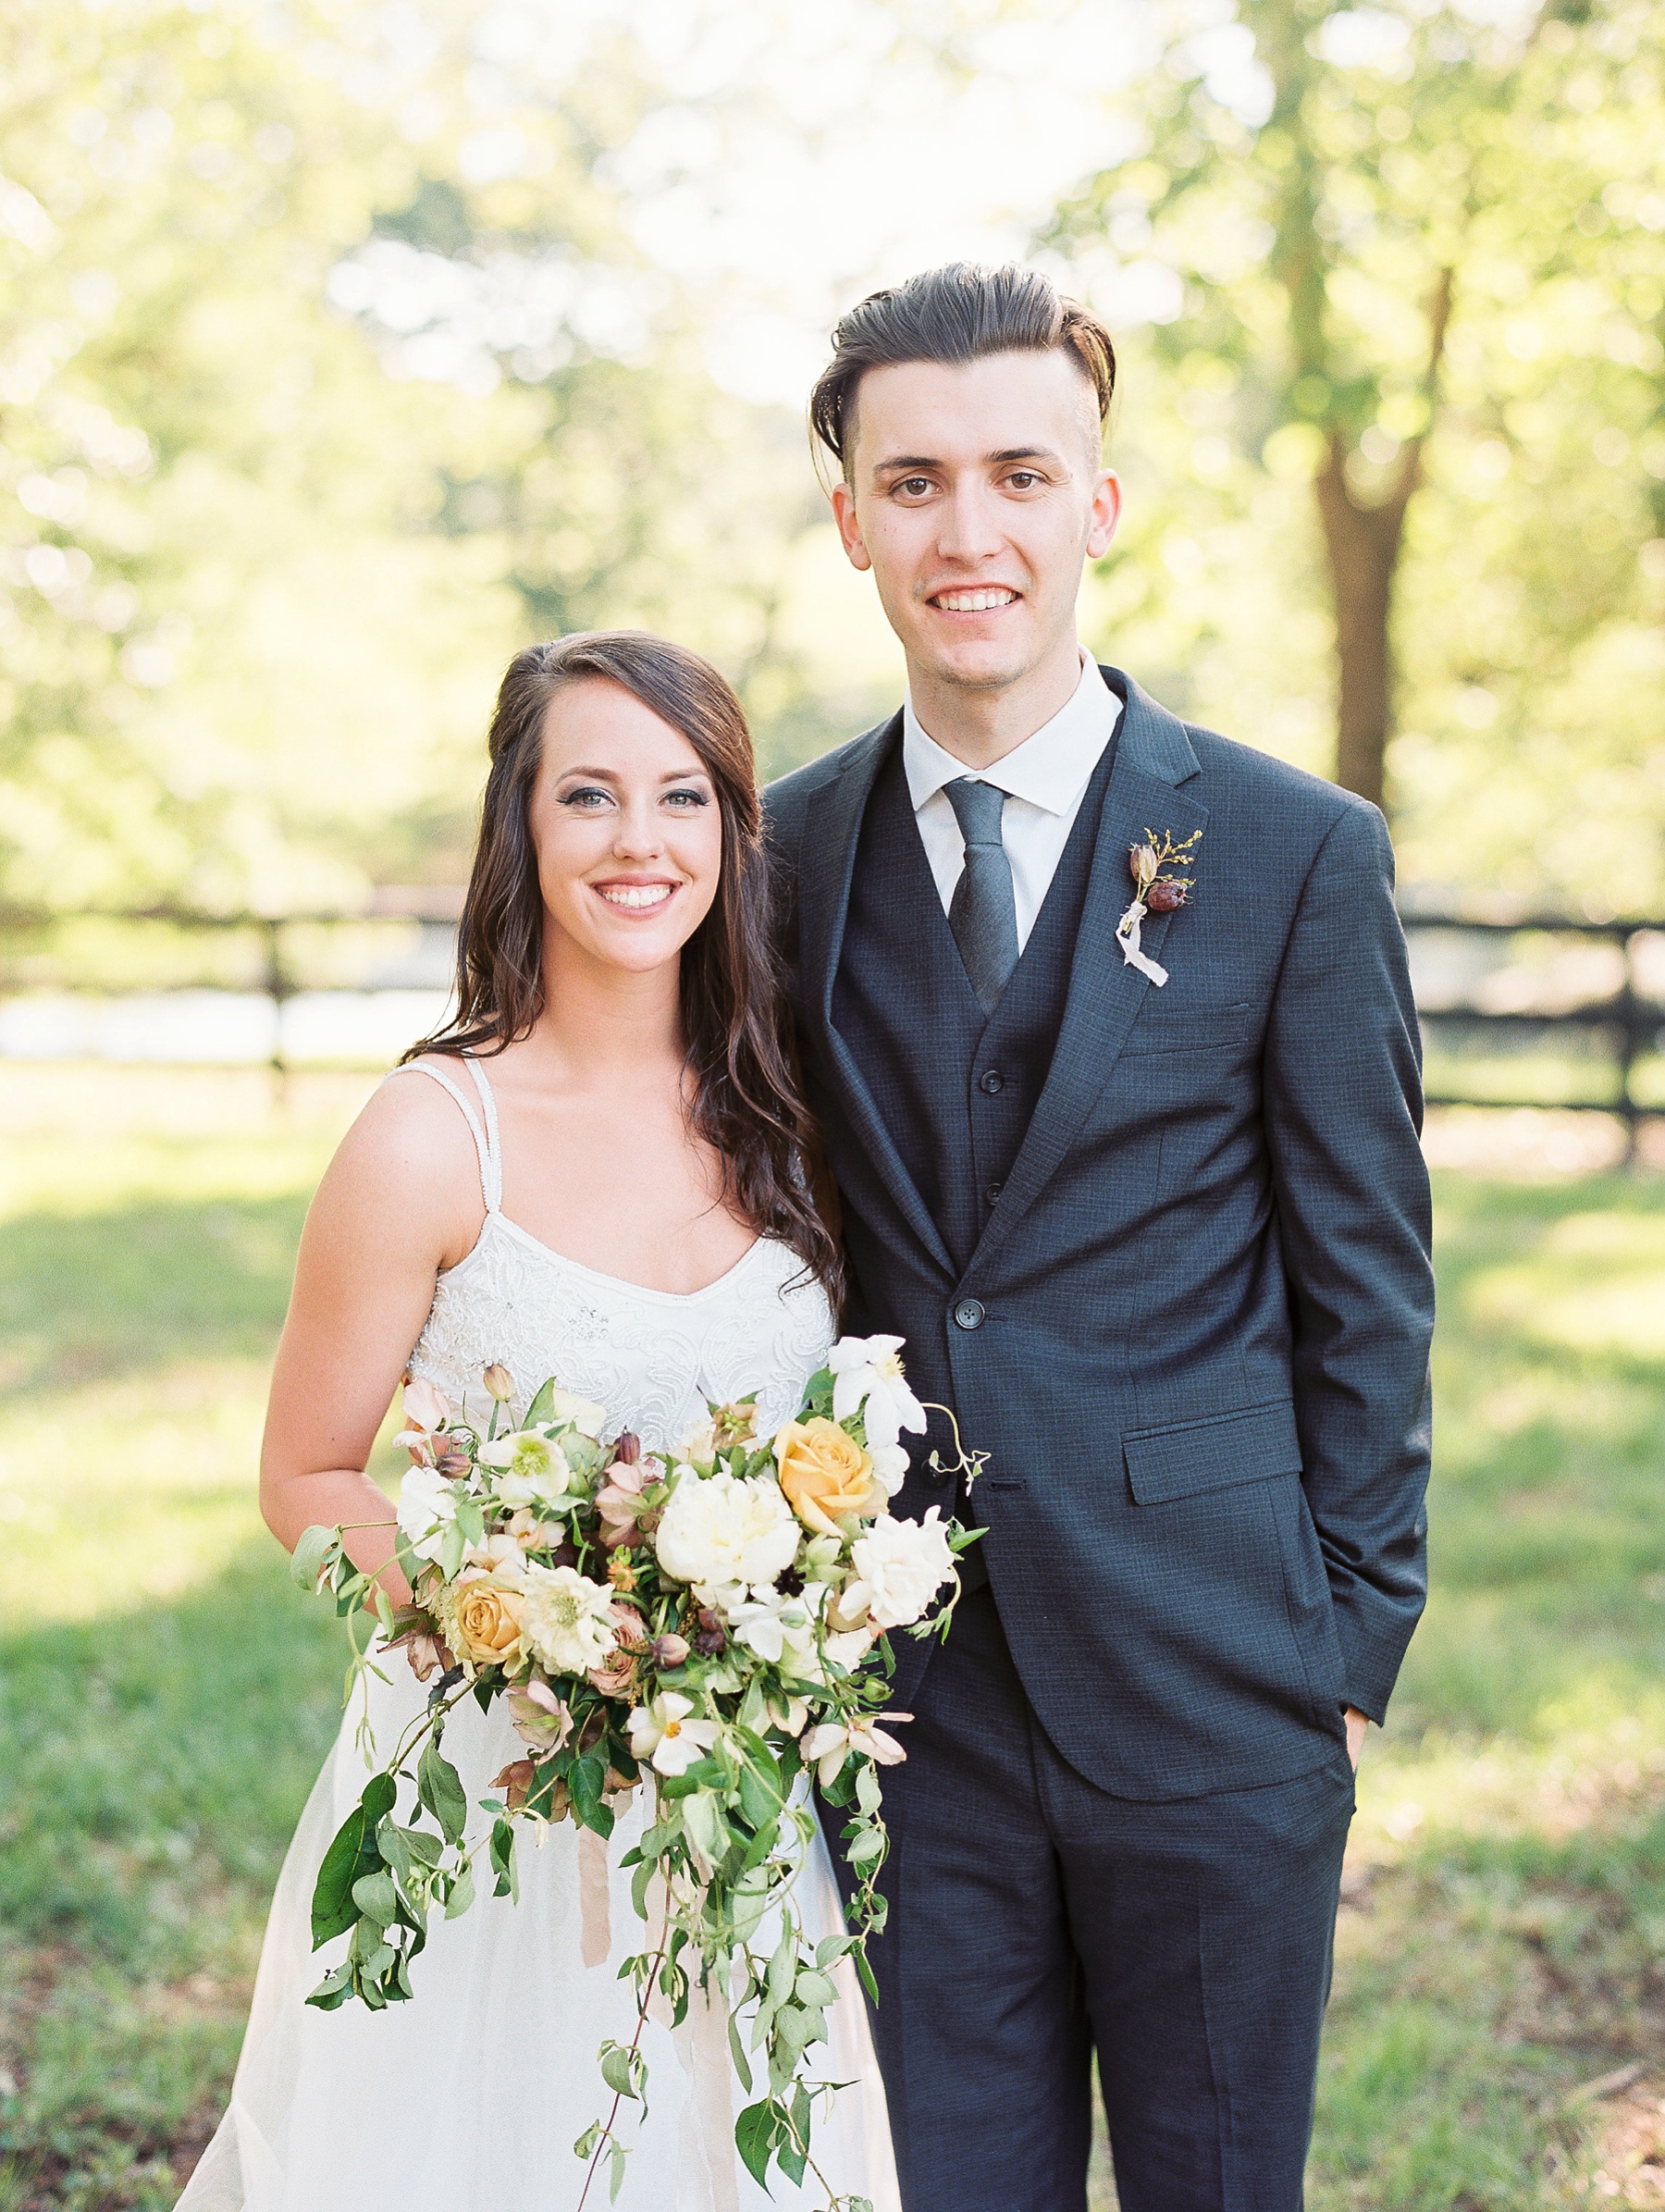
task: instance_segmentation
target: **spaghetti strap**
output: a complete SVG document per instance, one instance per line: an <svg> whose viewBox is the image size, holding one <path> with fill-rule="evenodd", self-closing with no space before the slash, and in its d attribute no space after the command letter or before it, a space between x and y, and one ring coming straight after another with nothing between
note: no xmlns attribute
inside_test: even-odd
<svg viewBox="0 0 1665 2212"><path fill-rule="evenodd" d="M462 1057L475 1085L484 1111L487 1133L487 1143L483 1164L483 1181L488 1211L496 1212L500 1209L502 1195L502 1155L495 1097L483 1069L474 1053L465 1053Z"/></svg>
<svg viewBox="0 0 1665 2212"><path fill-rule="evenodd" d="M468 1062L486 1106L489 1136L463 1092L443 1069L424 1060L407 1062L390 1070L384 1081L410 1072L428 1076L453 1098L468 1124L478 1155L483 1199L488 1213L496 1213L500 1205L501 1189L500 1170L495 1149L496 1123L494 1102L471 1057Z"/></svg>

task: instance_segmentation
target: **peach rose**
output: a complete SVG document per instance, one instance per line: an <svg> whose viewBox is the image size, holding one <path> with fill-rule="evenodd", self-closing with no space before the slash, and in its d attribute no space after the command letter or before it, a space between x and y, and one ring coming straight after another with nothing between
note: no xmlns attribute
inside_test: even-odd
<svg viewBox="0 0 1665 2212"><path fill-rule="evenodd" d="M457 1594L454 1603L455 1628L465 1656L476 1667L495 1664L509 1668L520 1655L522 1629L519 1610L514 1595L482 1579L464 1586Z"/></svg>
<svg viewBox="0 0 1665 2212"><path fill-rule="evenodd" d="M774 1440L780 1487L800 1520L818 1535L839 1535L835 1520L841 1515L870 1516L882 1509L887 1494L876 1477L870 1456L836 1423L821 1415L784 1425Z"/></svg>

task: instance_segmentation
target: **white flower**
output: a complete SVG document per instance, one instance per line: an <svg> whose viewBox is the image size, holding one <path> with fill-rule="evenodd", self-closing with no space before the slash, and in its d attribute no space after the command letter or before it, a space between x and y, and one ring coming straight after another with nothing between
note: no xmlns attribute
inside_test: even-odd
<svg viewBox="0 0 1665 2212"><path fill-rule="evenodd" d="M728 1624L734 1638L769 1663L779 1663L785 1648L785 1635L778 1602L771 1604L767 1597L761 1600L746 1600L732 1605L725 1612Z"/></svg>
<svg viewBox="0 0 1665 2212"><path fill-rule="evenodd" d="M931 1507L922 1521L899 1520L883 1514L851 1547L855 1578L841 1594L840 1606L846 1617L865 1604L874 1625L884 1630L910 1625L920 1618L937 1589L956 1574L955 1559L937 1507Z"/></svg>
<svg viewBox="0 0 1665 2212"><path fill-rule="evenodd" d="M741 1586L770 1587L796 1557L799 1538L798 1522L772 1474L742 1478L723 1471L704 1479L684 1466L661 1518L653 1544L661 1568L675 1579L694 1585L707 1603L722 1602L722 1594Z"/></svg>
<svg viewBox="0 0 1665 2212"><path fill-rule="evenodd" d="M874 1447L870 1441L870 1456L873 1462L873 1473L889 1496L895 1496L909 1472L910 1461L907 1451L898 1443Z"/></svg>
<svg viewBox="0 0 1665 2212"><path fill-rule="evenodd" d="M564 1490L570 1469L559 1444L539 1429L525 1429L507 1434L480 1447L476 1455L479 1465L492 1471L494 1491L507 1503L514 1505L529 1503L534 1496L558 1497ZM524 1494L510 1495L509 1485Z"/></svg>
<svg viewBox="0 0 1665 2212"><path fill-rule="evenodd" d="M695 1710L692 1700L674 1691L665 1691L646 1707L633 1710L628 1721L631 1753L639 1761L649 1761L657 1772L667 1776L679 1775L714 1746L721 1732L718 1721L692 1718Z"/></svg>
<svg viewBox="0 0 1665 2212"><path fill-rule="evenodd" d="M521 1604L523 1637L527 1646L551 1674L583 1674L600 1662L613 1649L616 1627L610 1612L616 1595L610 1585L596 1584L570 1566L550 1568L527 1561L515 1585Z"/></svg>
<svg viewBox="0 0 1665 2212"><path fill-rule="evenodd" d="M416 1557L437 1563L439 1559L448 1527L455 1519L459 1493L456 1486L430 1465L413 1465L403 1477L396 1508L397 1524Z"/></svg>
<svg viewBox="0 0 1665 2212"><path fill-rule="evenodd" d="M868 1339L844 1338L834 1344L828 1355L828 1367L834 1377L833 1418L841 1423L865 1408L864 1423L869 1448L895 1447L901 1428L922 1433L928 1426L924 1410L906 1382L898 1354L905 1340L897 1336L877 1335Z"/></svg>
<svg viewBox="0 0 1665 2212"><path fill-rule="evenodd" d="M598 1440L607 1418L606 1407L563 1389L552 1389L550 1419L555 1426L570 1426L594 1440Z"/></svg>
<svg viewBox="0 0 1665 2212"><path fill-rule="evenodd" d="M822 1723L803 1736L800 1747L806 1761L818 1763L818 1777L822 1789L832 1787L851 1751L882 1765L905 1762L906 1755L901 1744L876 1725L877 1721L907 1721L913 1716L900 1712L852 1717L847 1724Z"/></svg>

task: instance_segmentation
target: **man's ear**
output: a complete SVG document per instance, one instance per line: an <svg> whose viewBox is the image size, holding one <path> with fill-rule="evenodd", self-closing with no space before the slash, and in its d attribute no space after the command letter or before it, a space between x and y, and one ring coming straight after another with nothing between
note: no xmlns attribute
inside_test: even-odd
<svg viewBox="0 0 1665 2212"><path fill-rule="evenodd" d="M1099 474L1092 502L1090 526L1086 549L1087 558L1097 561L1107 550L1116 532L1121 509L1121 497L1118 478L1113 471L1105 470Z"/></svg>
<svg viewBox="0 0 1665 2212"><path fill-rule="evenodd" d="M870 557L865 546L857 515L853 493L847 483L841 479L832 488L831 499L834 517L845 553L852 565L858 571L869 571L871 566Z"/></svg>

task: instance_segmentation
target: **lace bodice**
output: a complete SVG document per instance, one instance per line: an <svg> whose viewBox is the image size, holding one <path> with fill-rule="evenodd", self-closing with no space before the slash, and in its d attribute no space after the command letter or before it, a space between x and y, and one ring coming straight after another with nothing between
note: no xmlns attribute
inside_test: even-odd
<svg viewBox="0 0 1665 2212"><path fill-rule="evenodd" d="M720 1279L693 1294L661 1292L605 1275L550 1249L503 1215L500 1140L493 1094L479 1062L465 1056L479 1110L448 1072L427 1062L413 1062L394 1074L420 1073L441 1084L464 1113L478 1152L486 1217L475 1246L458 1265L439 1277L429 1315L410 1357L411 1372L433 1382L483 1427L489 1411L481 1373L494 1360L506 1367L516 1385L512 1409L520 1415L546 1378L605 1406L607 1438L631 1427L649 1449L670 1449L704 1417L706 1404L758 1392L759 1431L766 1434L796 1413L804 1382L821 1365L835 1330L825 1293L788 1246L761 1238Z"/></svg>

